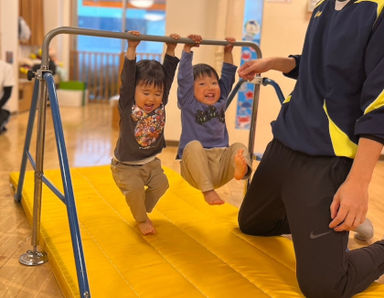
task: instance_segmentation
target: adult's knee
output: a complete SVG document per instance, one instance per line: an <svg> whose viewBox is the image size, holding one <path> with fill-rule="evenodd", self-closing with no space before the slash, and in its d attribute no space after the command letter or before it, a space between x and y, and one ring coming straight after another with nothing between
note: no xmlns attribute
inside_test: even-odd
<svg viewBox="0 0 384 298"><path fill-rule="evenodd" d="M239 229L245 234L256 236L267 236L265 237L274 236L279 236L283 234L289 234L290 232L289 227L286 222L287 221L281 220L275 220L268 217L263 216L263 214L259 213L254 213L252 214L241 208L238 217L238 221Z"/></svg>
<svg viewBox="0 0 384 298"><path fill-rule="evenodd" d="M305 297L312 298L337 298L348 297L343 294L343 287L337 285L338 280L333 278L331 279L329 274L321 274L318 270L318 273L312 274L305 274L297 277L300 288ZM315 266L310 270L316 271Z"/></svg>
<svg viewBox="0 0 384 298"><path fill-rule="evenodd" d="M242 233L255 236L264 234L262 230L258 229L263 225L259 224L253 220L251 221L249 217L250 216L245 215L243 211L242 213L240 208L240 211L238 215L238 222L239 228Z"/></svg>
<svg viewBox="0 0 384 298"><path fill-rule="evenodd" d="M245 234L251 235L255 235L254 230L255 229L253 229L244 221L239 217L238 219L238 223L240 231Z"/></svg>

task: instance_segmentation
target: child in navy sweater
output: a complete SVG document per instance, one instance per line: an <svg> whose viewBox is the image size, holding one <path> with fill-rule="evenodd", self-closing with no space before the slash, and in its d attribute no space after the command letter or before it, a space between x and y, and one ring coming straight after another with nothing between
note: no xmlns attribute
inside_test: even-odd
<svg viewBox="0 0 384 298"><path fill-rule="evenodd" d="M199 64L192 66L193 53L190 48L198 46L202 39L198 34L188 36L196 43L190 44L185 44L180 63L178 75L178 106L181 110L182 130L177 158L181 158L181 175L194 187L201 190L207 203L213 205L223 204L224 202L217 193L215 189L223 185L234 178L241 179L247 178L251 171L249 155L246 147L242 144L236 143L229 146L228 135L225 120L225 111L227 99L233 85L237 68L233 64L232 50L234 38L226 38L230 43L224 48L224 61L220 79L214 68L206 64Z"/></svg>

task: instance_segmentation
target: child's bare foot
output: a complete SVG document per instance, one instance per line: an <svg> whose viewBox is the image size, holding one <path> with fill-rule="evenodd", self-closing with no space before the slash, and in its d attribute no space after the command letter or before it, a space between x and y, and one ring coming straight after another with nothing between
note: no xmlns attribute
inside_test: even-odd
<svg viewBox="0 0 384 298"><path fill-rule="evenodd" d="M239 149L236 154L234 159L235 165L235 170L234 175L235 179L239 180L243 178L246 174L248 170L248 166L245 159L243 155L244 149Z"/></svg>
<svg viewBox="0 0 384 298"><path fill-rule="evenodd" d="M214 189L209 191L203 192L204 198L207 203L211 205L220 205L225 203L219 196Z"/></svg>
<svg viewBox="0 0 384 298"><path fill-rule="evenodd" d="M148 219L144 222L138 222L137 224L139 229L143 235L149 235L157 233L150 219Z"/></svg>

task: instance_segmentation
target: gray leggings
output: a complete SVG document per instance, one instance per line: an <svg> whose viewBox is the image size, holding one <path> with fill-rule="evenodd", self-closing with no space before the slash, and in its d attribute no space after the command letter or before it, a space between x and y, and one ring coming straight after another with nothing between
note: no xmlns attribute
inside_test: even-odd
<svg viewBox="0 0 384 298"><path fill-rule="evenodd" d="M330 298L349 297L366 289L370 284L384 273L384 241L379 241L367 247L347 252L348 232L336 232L328 228L331 219L330 214L330 205L334 195L338 188L344 181L352 164L352 159L340 157L315 157L293 151L274 139L269 145L255 173L239 212L239 226L242 232L252 235L271 236L291 233L294 245L296 260L296 272L299 286L306 297L323 297Z"/></svg>

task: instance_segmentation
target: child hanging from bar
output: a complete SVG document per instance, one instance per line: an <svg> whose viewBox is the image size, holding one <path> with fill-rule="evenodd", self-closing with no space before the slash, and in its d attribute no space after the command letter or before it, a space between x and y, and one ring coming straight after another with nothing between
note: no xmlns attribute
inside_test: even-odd
<svg viewBox="0 0 384 298"><path fill-rule="evenodd" d="M156 232L153 224L146 214L151 212L160 198L169 187L168 180L162 169L160 160L156 157L165 146L165 142L163 133L165 121L165 105L167 104L169 92L179 60L175 55L176 40L180 38L178 34L170 34L171 38L175 39L175 43L166 43L166 51L163 64L153 60L141 60L136 63L136 49L140 40L128 40L128 47L121 75L121 82L120 95L118 107L120 116L120 131L111 164L111 168L114 180L124 195L139 229L143 235L153 234ZM133 35L140 36L139 31L128 31Z"/></svg>
<svg viewBox="0 0 384 298"><path fill-rule="evenodd" d="M237 67L233 63L232 49L235 39L231 38L225 39L230 42L224 49L224 61L220 79L214 68L206 64L197 64L192 66L193 53L190 48L198 47L202 39L200 35L191 35L187 36L193 40L194 44L185 44L181 58L178 75L178 106L181 110L182 130L177 158L180 159L181 175L194 187L202 191L205 201L211 205L219 205L224 203L215 189L225 184L234 178L239 180L247 178L251 172L251 164L247 148L242 143L235 143L230 146L225 120L225 113L227 98L234 82Z"/></svg>

